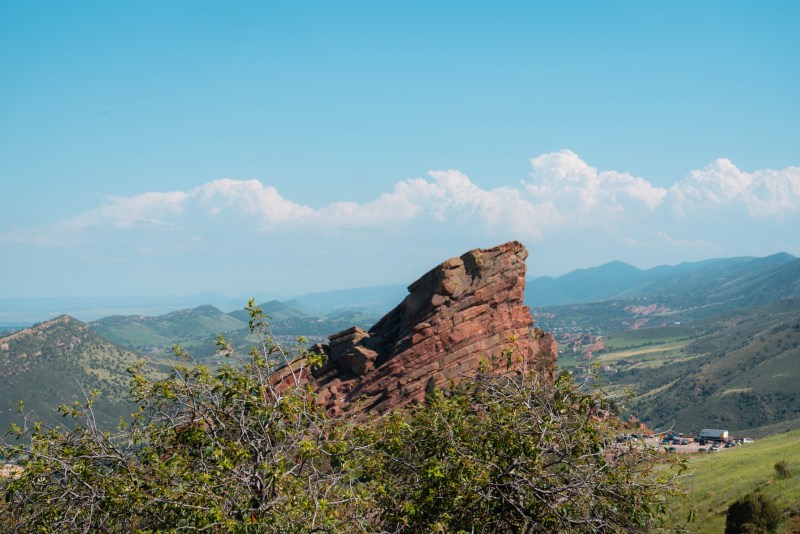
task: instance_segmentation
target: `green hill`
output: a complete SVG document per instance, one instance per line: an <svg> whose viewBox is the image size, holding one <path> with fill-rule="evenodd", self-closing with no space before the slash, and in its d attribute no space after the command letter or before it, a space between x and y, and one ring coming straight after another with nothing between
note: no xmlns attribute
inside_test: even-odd
<svg viewBox="0 0 800 534"><path fill-rule="evenodd" d="M720 260L684 275L671 276L649 285L645 292L633 284L625 296L606 301L544 306L538 304L535 294L527 293L526 297L534 309L534 314L540 326L547 331L556 332L578 330L606 335L616 332L645 327L660 327L709 320L720 314L752 309L800 294L800 259L778 255L774 257L740 260Z"/></svg>
<svg viewBox="0 0 800 534"><path fill-rule="evenodd" d="M753 491L758 491L776 500L783 510L794 510L795 517L788 517L780 532L784 533L795 532L800 528L800 429L780 434L742 446L723 450L718 453L698 455L689 460L690 475L683 478L682 483L689 493L687 497L674 499L670 505L672 526L686 528L689 532L714 534L724 532L727 508L735 500ZM774 464L782 460L786 461L792 474L788 479L777 478ZM692 509L696 512L696 520L691 523L686 523Z"/></svg>
<svg viewBox="0 0 800 534"><path fill-rule="evenodd" d="M381 315L376 313L358 309L347 309L336 310L322 317L304 317L292 318L272 323L272 330L277 335L316 337L326 338L330 335L354 326L368 329L380 319Z"/></svg>
<svg viewBox="0 0 800 534"><path fill-rule="evenodd" d="M101 393L95 405L95 413L99 423L109 428L115 426L121 416L129 415L133 406L126 401L129 390L126 369L140 357L133 353L120 348L93 332L86 324L68 316L63 316L1 338L0 339L0 430L6 431L13 420L18 422L17 409L19 400L40 419L64 421L55 412L57 406L83 400L81 385L86 392L97 388Z"/></svg>
<svg viewBox="0 0 800 534"><path fill-rule="evenodd" d="M206 305L190 309L185 309L154 317L136 315L130 316L111 316L89 323L90 327L99 334L117 344L129 348L143 350L151 350L155 348L167 348L176 343L183 344L194 341L210 342L217 334L234 331L247 327L247 323L229 315L210 305Z"/></svg>
<svg viewBox="0 0 800 534"><path fill-rule="evenodd" d="M218 334L223 334L227 342L237 350L246 354L258 339L250 334L248 323L250 314L244 309L225 314L213 306L201 306L191 309L182 310L155 317L137 315L129 316L110 316L88 324L94 331L120 346L153 354L162 354L175 344L181 345L194 357L206 360L213 357L216 351L214 340ZM380 318L379 314L355 308L347 308L334 311L325 316L313 316L274 299L260 305L269 319L272 334L284 345L291 346L297 337L304 336L312 342L327 341L327 336L355 325L368 328Z"/></svg>

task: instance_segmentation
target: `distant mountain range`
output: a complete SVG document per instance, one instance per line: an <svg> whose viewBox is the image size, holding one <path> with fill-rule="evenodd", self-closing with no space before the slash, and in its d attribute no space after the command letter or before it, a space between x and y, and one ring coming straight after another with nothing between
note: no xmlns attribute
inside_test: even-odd
<svg viewBox="0 0 800 534"><path fill-rule="evenodd" d="M643 270L622 262L612 262L593 268L576 270L559 277L541 277L529 279L526 288L526 301L536 307L617 300L645 296L676 296L690 299L695 295L718 292L717 299L727 294L757 293L768 277L775 277L767 283L774 289L779 286L775 283L781 277L795 285L793 291L800 290L797 275L800 271L800 259L786 253L780 253L763 258L745 257L709 260L672 266L662 266ZM760 295L763 301L773 300L776 293Z"/></svg>
<svg viewBox="0 0 800 534"><path fill-rule="evenodd" d="M324 315L348 308L355 309L370 313L384 314L401 302L408 292L405 284L376 286L310 293L294 297L292 302L317 314Z"/></svg>
<svg viewBox="0 0 800 534"><path fill-rule="evenodd" d="M28 325L49 320L60 315L69 315L83 321L92 321L113 315L139 315L152 316L164 314L172 311L204 305L211 305L223 309L233 309L244 306L247 301L246 297L236 298L210 293L204 293L196 295L178 297L174 296L122 296L100 297L48 297L26 298L0 298L0 329L4 325Z"/></svg>
<svg viewBox="0 0 800 534"><path fill-rule="evenodd" d="M663 267L642 271L623 264L609 264L597 268L574 272L556 279L536 279L526 287L526 302L533 303L534 315L542 329L557 331L576 325L595 333L607 333L635 328L661 326L707 318L733 309L758 307L800 293L800 259L787 254L778 254L763 258L736 258L703 262L672 267ZM609 280L608 290L602 290L602 280ZM627 285L621 282L625 272L629 273ZM578 298L587 299L578 303L571 303ZM600 300L605 295L614 295L606 300ZM537 304L542 302L559 303L555 304Z"/></svg>

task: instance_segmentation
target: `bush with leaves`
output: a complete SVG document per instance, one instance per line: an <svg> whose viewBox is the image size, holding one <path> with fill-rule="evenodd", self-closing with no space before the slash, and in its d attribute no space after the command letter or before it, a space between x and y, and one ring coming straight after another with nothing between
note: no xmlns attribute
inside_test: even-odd
<svg viewBox="0 0 800 534"><path fill-rule="evenodd" d="M288 384L271 385L268 375L290 356L273 342L260 313L250 302L251 326L261 337L260 348L245 359L233 355L221 339L219 348L231 359L214 372L200 364L189 362L180 348L175 351L185 363L175 364L170 375L156 380L143 364L132 370L132 392L140 410L114 434L99 431L93 416L94 393L83 405L60 408L63 413L82 422L74 428L49 428L37 422L26 429L16 428L14 437L28 444L4 438L0 451L24 469L17 478L0 481L0 493L5 497L4 516L8 518L0 530L15 531L151 532L173 530L306 532L315 529L331 530L358 529L366 514L359 508L369 501L362 493L366 488L342 479L350 471L345 446L350 428L342 422L329 420L316 406L313 393L295 374ZM310 366L318 356L304 354Z"/></svg>
<svg viewBox="0 0 800 534"><path fill-rule="evenodd" d="M779 479L787 479L792 477L792 471L787 461L785 460L781 460L775 463L774 467L776 474Z"/></svg>
<svg viewBox="0 0 800 534"><path fill-rule="evenodd" d="M80 405L60 409L81 423L71 428L29 423L0 439L0 453L22 469L0 480L0 532L151 532L174 531L245 532L557 532L640 532L654 526L665 505L665 495L675 491L669 471L653 469L664 458L651 449L636 444L614 445L620 421L608 412L608 399L598 391L583 392L566 373L553 384L542 384L534 374L509 377L507 371L483 367L478 376L452 383L448 394L429 386L428 402L383 416L362 420L331 420L318 408L313 392L303 379L303 366L319 364L319 356L302 351L286 353L275 343L260 312L250 301L251 327L261 341L247 358L238 357L220 338L218 346L229 362L212 371L176 349L181 359L167 376L156 377L143 363L132 370L132 393L140 409L113 434L99 430L93 416L94 392ZM271 371L292 361L281 373L285 380L277 384Z"/></svg>
<svg viewBox="0 0 800 534"><path fill-rule="evenodd" d="M678 463L675 457L658 456L655 450L638 444L615 445L615 436L621 422L607 411L607 399L598 392L581 392L568 373L559 376L554 385L544 384L534 375L511 378L485 370L474 378L466 377L447 394L440 391L430 392L424 405L391 415L375 429L369 454L364 460L380 511L383 529L401 532L641 532L655 526L665 509L665 494L676 492L673 482L675 471L654 469L666 460Z"/></svg>
<svg viewBox="0 0 800 534"><path fill-rule="evenodd" d="M760 533L766 534L776 532L784 518L783 512L773 499L756 491L746 495L731 504L727 510L725 534Z"/></svg>

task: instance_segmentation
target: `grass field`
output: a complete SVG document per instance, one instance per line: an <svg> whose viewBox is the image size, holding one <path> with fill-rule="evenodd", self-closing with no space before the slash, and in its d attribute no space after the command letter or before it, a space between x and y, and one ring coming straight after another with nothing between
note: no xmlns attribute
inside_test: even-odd
<svg viewBox="0 0 800 534"><path fill-rule="evenodd" d="M690 460L690 475L683 478L682 483L689 492L688 498L675 499L671 505L671 524L697 533L717 533L724 532L727 508L733 501L746 494L757 490L770 497L774 498L783 509L800 508L800 429L759 440L753 443L712 454L698 455ZM793 476L786 479L777 479L774 464L781 460L787 461ZM798 518L792 518L799 523L785 522L782 532L787 533L800 526ZM685 522L692 508L696 513L696 520L692 523Z"/></svg>
<svg viewBox="0 0 800 534"><path fill-rule="evenodd" d="M621 350L600 354L597 359L603 361L612 361L627 358L634 358L639 356L670 351L678 351L688 344L690 341L684 341L680 342L676 342L653 345L638 348Z"/></svg>
<svg viewBox="0 0 800 534"><path fill-rule="evenodd" d="M581 361L579 353L567 352L559 357L557 364L565 369L577 366L584 366L594 364L616 364L623 360L627 360L625 365L649 366L660 365L666 362L674 362L680 359L690 359L695 356L688 356L681 350L689 344L690 340L650 343L633 348L615 349L597 354L589 361Z"/></svg>
<svg viewBox="0 0 800 534"><path fill-rule="evenodd" d="M609 335L605 338L605 343L611 351L667 344L694 339L704 334L705 330L701 328L677 325L675 326L659 327L625 331L613 333Z"/></svg>

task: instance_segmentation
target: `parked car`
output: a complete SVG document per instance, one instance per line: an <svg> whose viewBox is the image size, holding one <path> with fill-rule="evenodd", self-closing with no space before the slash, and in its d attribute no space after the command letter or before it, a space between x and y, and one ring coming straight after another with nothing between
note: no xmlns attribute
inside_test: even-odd
<svg viewBox="0 0 800 534"><path fill-rule="evenodd" d="M668 448L668 451L671 452L675 452L677 451L676 447L672 446Z"/></svg>
<svg viewBox="0 0 800 534"><path fill-rule="evenodd" d="M704 447L700 447L699 449L698 447L698 452L707 452L707 449Z"/></svg>
<svg viewBox="0 0 800 534"><path fill-rule="evenodd" d="M710 447L710 451L719 451L720 449L719 444L715 444Z"/></svg>
<svg viewBox="0 0 800 534"><path fill-rule="evenodd" d="M672 442L673 445L679 445L681 444L680 440L676 438L677 439L673 439Z"/></svg>
<svg viewBox="0 0 800 534"><path fill-rule="evenodd" d="M687 445L689 444L689 440L686 438L682 438L680 442L681 445Z"/></svg>

